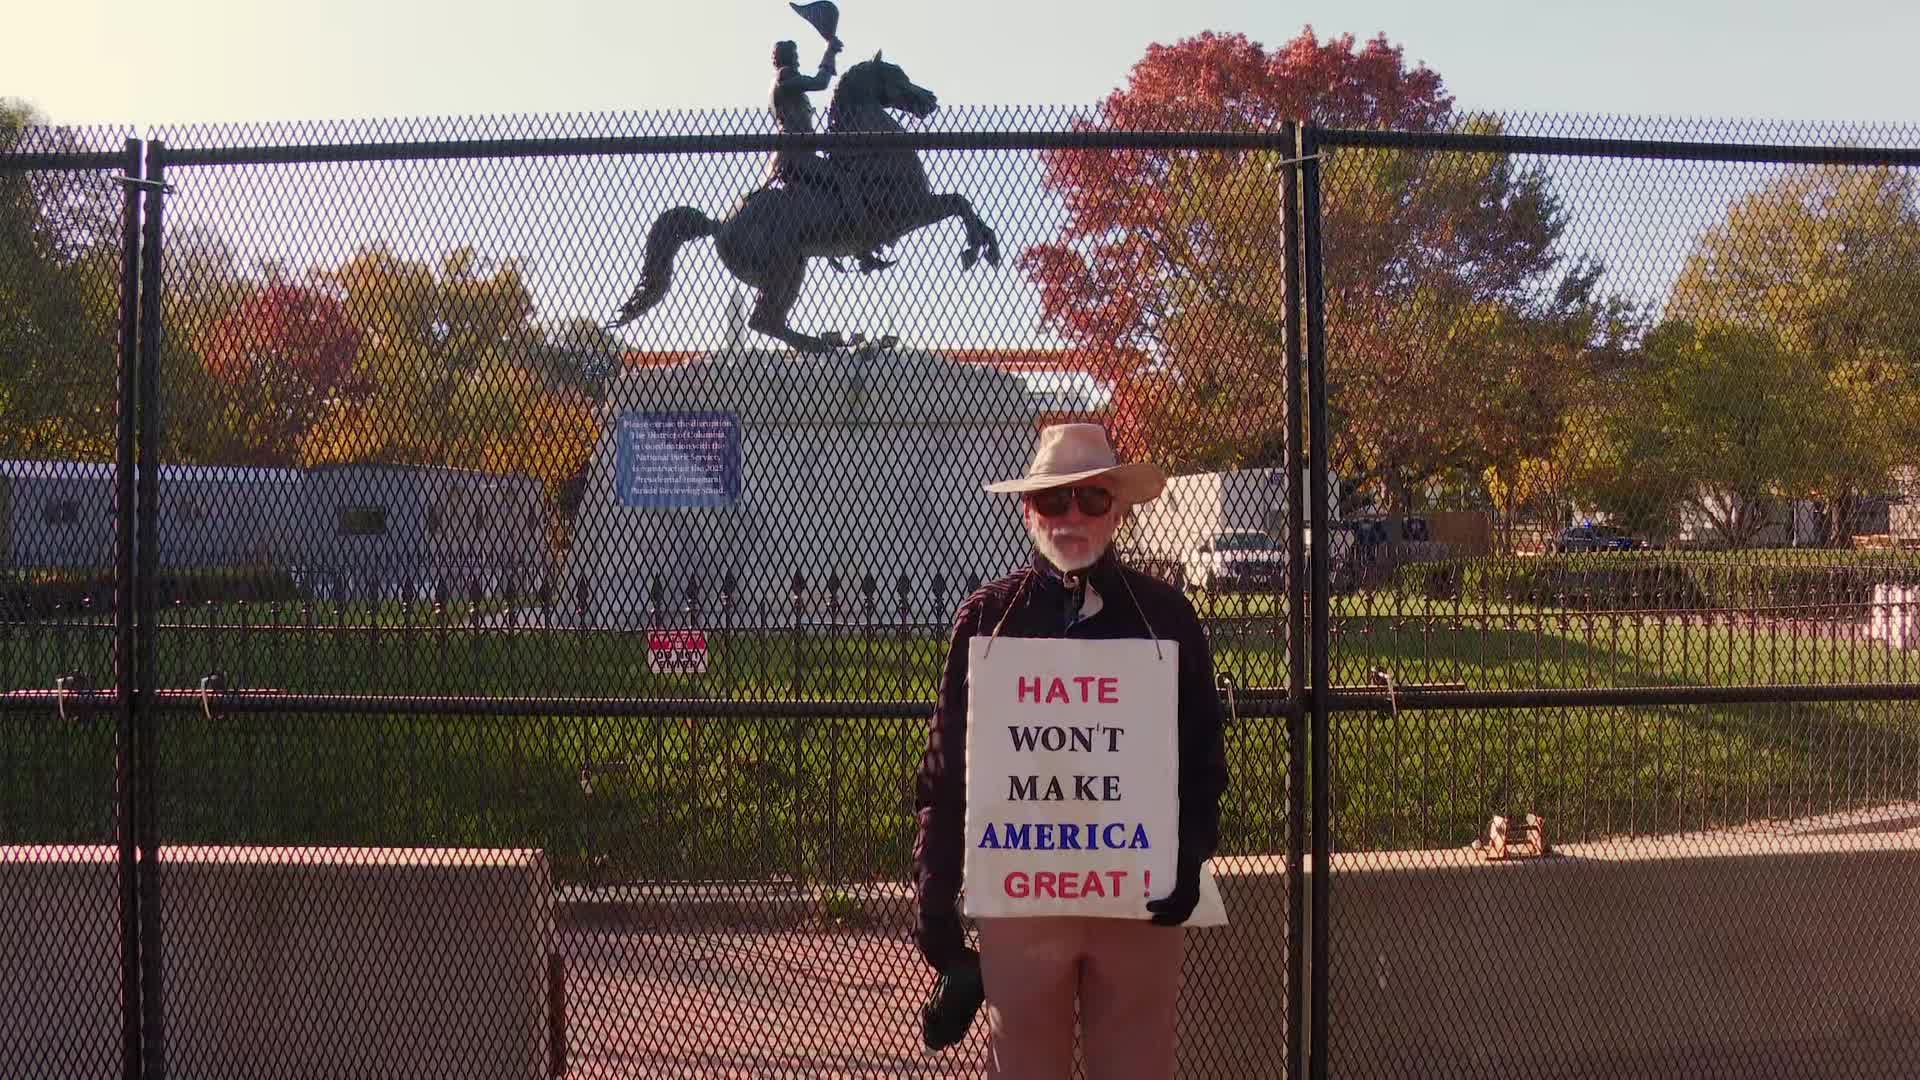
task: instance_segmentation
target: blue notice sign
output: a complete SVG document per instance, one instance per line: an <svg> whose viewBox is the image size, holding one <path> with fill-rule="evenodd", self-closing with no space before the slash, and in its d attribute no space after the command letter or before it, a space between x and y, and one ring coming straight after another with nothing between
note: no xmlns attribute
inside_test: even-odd
<svg viewBox="0 0 1920 1080"><path fill-rule="evenodd" d="M658 508L725 507L734 504L741 492L741 439L737 416L729 412L620 413L616 422L616 498L621 505Z"/></svg>

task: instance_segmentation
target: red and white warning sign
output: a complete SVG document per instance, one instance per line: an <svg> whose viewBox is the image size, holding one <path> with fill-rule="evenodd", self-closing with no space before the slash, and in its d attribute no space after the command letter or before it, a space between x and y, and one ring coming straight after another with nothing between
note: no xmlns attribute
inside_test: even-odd
<svg viewBox="0 0 1920 1080"><path fill-rule="evenodd" d="M651 630L648 634L649 669L654 673L703 674L708 671L708 646L704 630Z"/></svg>

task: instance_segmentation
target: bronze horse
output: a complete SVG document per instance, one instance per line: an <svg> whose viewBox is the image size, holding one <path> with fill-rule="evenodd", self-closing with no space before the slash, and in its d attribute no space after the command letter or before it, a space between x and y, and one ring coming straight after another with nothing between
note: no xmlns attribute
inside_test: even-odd
<svg viewBox="0 0 1920 1080"><path fill-rule="evenodd" d="M918 154L909 149L839 149L828 156L857 205L845 207L827 190L806 184L765 189L748 196L731 216L716 222L696 207L680 206L662 212L650 228L645 246L641 281L610 326L626 325L656 305L671 289L673 261L685 241L711 237L728 272L758 292L748 326L806 353L821 353L847 344L838 331L814 336L789 327L787 320L805 279L808 258L861 258L913 231L957 215L966 228L965 244L960 253L962 268L971 269L980 258L997 268L1001 256L996 235L961 193L934 193ZM901 68L876 56L852 67L841 77L830 106L828 132L904 132L889 110L899 110L921 119L938 109L936 94L913 83ZM888 265L862 258L863 271Z"/></svg>

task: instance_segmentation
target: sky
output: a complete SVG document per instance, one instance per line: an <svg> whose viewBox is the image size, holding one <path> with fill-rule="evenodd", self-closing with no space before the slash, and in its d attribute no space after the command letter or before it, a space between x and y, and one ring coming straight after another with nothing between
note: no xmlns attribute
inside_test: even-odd
<svg viewBox="0 0 1920 1080"><path fill-rule="evenodd" d="M1614 0L1608 4L1567 0L967 0L839 0L848 64L879 48L949 105L1092 105L1121 83L1147 46L1208 30L1237 31L1275 47L1310 25L1321 36L1382 34L1440 73L1462 109L1683 118L1774 119L1799 126L1727 129L1735 138L1832 138L1807 121L1920 123L1909 49L1920 33L1916 0ZM56 124L118 123L181 145L245 141L260 133L164 130L177 125L410 117L551 116L532 126L544 135L627 132L641 110L748 109L764 125L771 41L793 37L813 64L821 42L783 0L687 0L676 4L598 0L346 0L300 5L252 0L171 0L162 8L119 0L44 0L0 18L10 40L0 72L0 97L25 98ZM635 157L170 171L169 234L216 233L247 262L321 271L374 242L427 261L461 245L523 269L541 318L606 317L632 287L649 223L666 207L683 202L718 214L759 181L764 159L738 154L702 160ZM948 223L904 238L899 269L869 278L814 272L792 319L801 329L903 335L928 346L1052 346L1034 291L1017 269L963 273L954 265L959 225ZM1601 256L1609 290L1657 305L1696 237L1771 172L1763 168L1554 159L1544 162L1571 211L1565 254ZM923 154L939 189L965 192L998 230L1009 257L1056 234L1060 209L1043 198L1032 156ZM667 302L621 334L635 348L709 348L728 338L733 284L705 242L687 246ZM1549 122L1523 130L1647 135ZM1920 140L1919 126L1896 135L1903 146ZM317 128L278 136L310 142Z"/></svg>
<svg viewBox="0 0 1920 1080"><path fill-rule="evenodd" d="M852 56L882 48L951 104L1091 103L1119 84L1148 44L1210 30L1238 31L1273 46L1311 24L1319 34L1386 35L1442 75L1462 106L1505 110L1811 120L1920 121L1920 95L1914 94L1911 43L1920 39L1920 4L1909 0L1480 0L1000 0L841 0L841 36ZM818 38L781 0L641 0L341 0L320 4L227 0L25 0L0 20L12 41L0 69L0 95L28 99L58 123L176 124L204 122L758 106L765 102L770 41L792 36L812 55Z"/></svg>

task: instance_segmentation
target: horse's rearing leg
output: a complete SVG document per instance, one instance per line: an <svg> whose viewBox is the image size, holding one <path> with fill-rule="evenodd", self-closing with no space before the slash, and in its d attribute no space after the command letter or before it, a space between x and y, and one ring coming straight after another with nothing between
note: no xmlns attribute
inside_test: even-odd
<svg viewBox="0 0 1920 1080"><path fill-rule="evenodd" d="M837 345L837 335L823 337L805 334L788 325L787 318L796 300L805 277L805 260L797 260L771 269L765 287L761 289L748 322L749 328L782 341L802 353L817 354L829 351Z"/></svg>
<svg viewBox="0 0 1920 1080"><path fill-rule="evenodd" d="M969 199L960 193L943 193L933 197L932 203L938 212L929 223L952 216L960 217L966 232L966 243L961 252L961 262L964 269L971 269L983 255L989 267L998 267L1002 258L996 232L980 218Z"/></svg>

